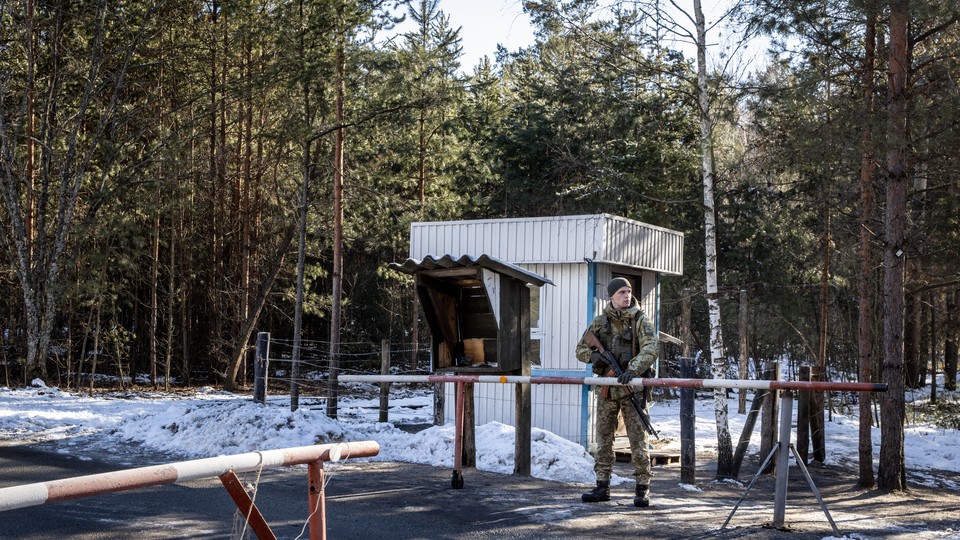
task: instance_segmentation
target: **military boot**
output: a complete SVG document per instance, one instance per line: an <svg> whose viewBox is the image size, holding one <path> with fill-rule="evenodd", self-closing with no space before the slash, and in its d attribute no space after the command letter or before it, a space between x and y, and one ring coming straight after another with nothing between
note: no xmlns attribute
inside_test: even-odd
<svg viewBox="0 0 960 540"><path fill-rule="evenodd" d="M608 501L610 500L609 481L597 481L597 484L595 488L589 492L582 494L581 498L583 502L587 502L591 503Z"/></svg>
<svg viewBox="0 0 960 540"><path fill-rule="evenodd" d="M634 507L648 507L650 503L649 496L649 486L645 485L637 485L635 494L634 503Z"/></svg>

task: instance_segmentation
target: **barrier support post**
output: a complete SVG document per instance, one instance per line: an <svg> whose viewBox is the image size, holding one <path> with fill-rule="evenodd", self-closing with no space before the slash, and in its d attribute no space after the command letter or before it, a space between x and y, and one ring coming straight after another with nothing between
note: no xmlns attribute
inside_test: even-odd
<svg viewBox="0 0 960 540"><path fill-rule="evenodd" d="M311 540L326 540L325 517L325 505L324 474L322 460L313 461L308 464L308 476L309 488L308 501L310 514L308 519L309 525L309 535Z"/></svg>
<svg viewBox="0 0 960 540"><path fill-rule="evenodd" d="M451 484L454 489L461 489L464 484L462 473L464 422L464 411L465 403L466 383L462 381L457 381L455 388L456 395L455 414L455 442L454 469Z"/></svg>
<svg viewBox="0 0 960 540"><path fill-rule="evenodd" d="M789 459L789 451L791 435L793 402L793 393L789 391L782 391L781 394L779 439L777 443L777 457L774 508L774 517L771 526L780 529L784 527L787 492Z"/></svg>
<svg viewBox="0 0 960 540"><path fill-rule="evenodd" d="M276 536L272 531L254 502L244 488L241 482L235 473L232 470L219 476L219 478L227 491L243 515L246 522L259 540L276 540Z"/></svg>

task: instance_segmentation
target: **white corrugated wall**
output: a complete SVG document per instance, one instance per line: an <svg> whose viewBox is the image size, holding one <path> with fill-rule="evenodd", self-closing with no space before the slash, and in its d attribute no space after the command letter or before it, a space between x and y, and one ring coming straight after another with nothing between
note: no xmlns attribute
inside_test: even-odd
<svg viewBox="0 0 960 540"><path fill-rule="evenodd" d="M494 220L479 220L456 222L418 222L411 225L411 243L410 256L419 259L427 255L476 255L485 254L513 264L540 263L581 262L586 257L595 257L600 249L602 216L591 216L553 217Z"/></svg>

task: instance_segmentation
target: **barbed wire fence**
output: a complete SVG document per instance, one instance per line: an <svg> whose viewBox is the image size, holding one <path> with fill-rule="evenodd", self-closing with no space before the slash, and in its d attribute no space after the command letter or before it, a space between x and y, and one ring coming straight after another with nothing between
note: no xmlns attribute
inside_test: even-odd
<svg viewBox="0 0 960 540"><path fill-rule="evenodd" d="M299 369L293 370L293 339L278 339L268 336L268 353L266 365L266 392L275 396L279 394L289 395L295 383L300 396L321 400L328 398L330 393L330 342L319 340L302 340L300 346ZM366 375L386 373L396 375L422 375L431 373L431 362L429 345L414 348L410 343L398 343L382 340L379 347L369 342L340 342L337 357L337 375ZM379 385L355 383L337 385L338 396L368 396L377 391ZM392 396L406 395L412 392L432 389L432 385L424 383L416 385L400 385L389 390ZM293 377L295 371L300 375Z"/></svg>

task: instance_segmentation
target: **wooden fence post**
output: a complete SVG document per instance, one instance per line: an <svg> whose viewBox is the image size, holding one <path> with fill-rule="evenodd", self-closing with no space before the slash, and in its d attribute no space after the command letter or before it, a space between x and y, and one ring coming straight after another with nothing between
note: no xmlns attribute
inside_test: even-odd
<svg viewBox="0 0 960 540"><path fill-rule="evenodd" d="M772 390L766 394L762 407L761 420L761 434L760 457L769 455L777 441L779 398L780 391ZM764 362L762 378L766 380L780 380L780 365L775 362ZM775 460L771 460L763 473L775 473Z"/></svg>
<svg viewBox="0 0 960 540"><path fill-rule="evenodd" d="M445 404L445 383L441 382L433 382L434 394L433 398L434 410L434 417L433 419L434 425L442 426L445 422L445 410L444 412Z"/></svg>
<svg viewBox="0 0 960 540"><path fill-rule="evenodd" d="M476 467L476 445L475 392L474 383L468 382L463 384L464 388L463 423L463 466L468 467Z"/></svg>
<svg viewBox="0 0 960 540"><path fill-rule="evenodd" d="M269 346L270 334L267 332L258 332L256 344L254 366L254 386L253 397L255 402L260 403L265 403L268 373L269 355Z"/></svg>
<svg viewBox="0 0 960 540"><path fill-rule="evenodd" d="M810 412L809 421L813 460L819 463L825 462L825 444L824 391L810 391ZM810 371L810 381L825 382L825 369L821 366L811 366Z"/></svg>
<svg viewBox="0 0 960 540"><path fill-rule="evenodd" d="M739 314L738 318L739 334L739 375L740 379L747 379L748 363L748 327L749 315L748 296L746 290L741 290L739 294ZM738 413L743 415L746 411L747 391L746 387L739 390Z"/></svg>
<svg viewBox="0 0 960 540"><path fill-rule="evenodd" d="M379 422L383 423L388 422L389 392L390 382L380 382L380 389L379 416ZM388 339L381 339L381 375L388 375L390 367L390 343Z"/></svg>
<svg viewBox="0 0 960 540"><path fill-rule="evenodd" d="M680 389L680 422L681 444L681 483L692 485L696 483L695 427L695 388L684 387ZM696 362L694 358L680 357L681 378L691 379L696 377Z"/></svg>
<svg viewBox="0 0 960 540"><path fill-rule="evenodd" d="M763 402L768 391L766 390L755 390L754 398L751 403L751 407L747 417L737 445L735 451L734 457L733 478L737 478L748 448L751 437Z"/></svg>
<svg viewBox="0 0 960 540"><path fill-rule="evenodd" d="M798 392L796 450L801 461L805 464L809 463L810 428L811 408L811 392L807 390L802 390ZM799 369L798 380L806 382L811 380L811 366L807 365L802 365Z"/></svg>

